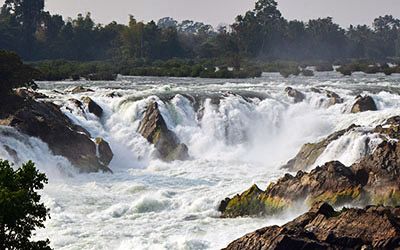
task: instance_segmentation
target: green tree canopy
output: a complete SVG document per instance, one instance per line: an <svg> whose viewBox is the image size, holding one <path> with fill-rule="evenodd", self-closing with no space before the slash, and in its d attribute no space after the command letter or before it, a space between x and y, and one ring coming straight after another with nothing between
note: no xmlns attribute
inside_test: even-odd
<svg viewBox="0 0 400 250"><path fill-rule="evenodd" d="M16 170L13 169L8 161L0 160L0 249L4 249L15 250L50 249L48 240L35 242L31 240L32 232L37 228L43 228L45 219L47 219L49 211L40 201L41 197L36 190L41 190L48 181L45 174L39 172L35 167L34 163L30 161L25 164L20 168Z"/></svg>
<svg viewBox="0 0 400 250"><path fill-rule="evenodd" d="M16 53L5 51L0 50L0 94L1 98L11 94L13 88L23 86L29 83L36 77L40 74L38 71L29 66L24 64Z"/></svg>

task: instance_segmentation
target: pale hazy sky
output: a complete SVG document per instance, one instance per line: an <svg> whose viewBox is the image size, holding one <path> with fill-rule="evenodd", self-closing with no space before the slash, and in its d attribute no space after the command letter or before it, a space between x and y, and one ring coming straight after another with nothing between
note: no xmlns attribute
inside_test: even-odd
<svg viewBox="0 0 400 250"><path fill-rule="evenodd" d="M46 9L54 13L61 14L66 17L74 17L79 13L91 12L96 22L103 23L108 23L113 20L122 23L126 23L128 19L128 14L133 14L137 19L146 21L155 20L168 16L172 17L180 21L184 19L189 19L209 23L215 26L221 23L232 23L235 17L239 14L243 14L248 10L253 8L255 0L111 0L46 0ZM346 27L350 24L371 24L373 19L379 15L390 14L400 19L400 0L278 0L279 8L285 17L290 20L292 19L305 20L312 18L332 16L337 23Z"/></svg>

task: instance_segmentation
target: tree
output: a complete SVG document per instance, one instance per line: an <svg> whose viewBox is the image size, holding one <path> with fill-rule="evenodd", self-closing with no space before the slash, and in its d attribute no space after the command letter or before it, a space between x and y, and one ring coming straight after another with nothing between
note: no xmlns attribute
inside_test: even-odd
<svg viewBox="0 0 400 250"><path fill-rule="evenodd" d="M44 8L44 0L6 0L3 6L3 10L4 10L13 15L16 19L22 26L22 32L24 48L24 53L27 57L31 56L32 51L35 40L34 35L41 17L42 12Z"/></svg>
<svg viewBox="0 0 400 250"><path fill-rule="evenodd" d="M22 167L16 170L13 169L8 161L0 160L0 248L12 250L49 249L49 240L36 242L31 241L32 231L38 228L44 228L43 222L47 219L49 211L40 201L41 197L36 190L42 190L48 181L45 174L39 172L35 167L34 163L30 161L22 165Z"/></svg>
<svg viewBox="0 0 400 250"><path fill-rule="evenodd" d="M4 102L7 96L11 94L13 89L30 83L33 79L39 75L38 71L27 65L24 65L18 55L14 53L0 50L0 103Z"/></svg>

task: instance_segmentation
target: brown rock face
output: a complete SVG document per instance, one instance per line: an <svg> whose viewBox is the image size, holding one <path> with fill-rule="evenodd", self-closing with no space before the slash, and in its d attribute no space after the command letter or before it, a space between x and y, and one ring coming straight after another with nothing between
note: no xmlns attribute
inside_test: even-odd
<svg viewBox="0 0 400 250"><path fill-rule="evenodd" d="M301 102L305 99L305 95L299 91L295 89L292 88L292 87L289 87L285 88L285 91L289 97L292 97L295 103L297 103Z"/></svg>
<svg viewBox="0 0 400 250"><path fill-rule="evenodd" d="M385 141L378 146L373 154L363 158L358 162L349 167L345 166L339 162L330 162L307 173L299 171L295 177L287 174L276 182L271 184L265 191L251 192L252 188L245 192L230 199L228 198L221 202L220 209L224 217L232 217L250 215L250 216L270 214L276 213L299 202L303 202L312 203L316 201L323 201L335 205L342 205L351 202L359 204L378 204L391 205L395 206L400 205L400 142L393 142Z"/></svg>
<svg viewBox="0 0 400 250"><path fill-rule="evenodd" d="M96 145L91 139L89 133L83 128L74 124L60 111L59 107L51 103L38 102L31 100L27 100L18 108L7 114L2 115L5 119L0 120L0 124L14 127L21 132L30 136L37 137L46 143L54 154L64 156L73 164L83 172L110 171L108 167L100 162L96 154Z"/></svg>
<svg viewBox="0 0 400 250"><path fill-rule="evenodd" d="M189 157L188 153L188 149L186 145L179 142L179 140L175 134L167 128L167 126L158 108L158 104L155 102L150 102L146 110L143 118L139 126L138 132L151 143L154 145L157 150L157 157L165 161L185 160Z"/></svg>
<svg viewBox="0 0 400 250"><path fill-rule="evenodd" d="M280 227L274 226L263 228L239 238L227 246L226 250L270 250L285 249L287 250L308 249L396 249L400 247L400 225L399 208L370 206L364 209L344 209L339 212L334 211L328 204L324 203L314 206L309 212Z"/></svg>
<svg viewBox="0 0 400 250"><path fill-rule="evenodd" d="M377 109L375 102L372 97L368 96L358 96L356 99L356 101L353 106L351 110L351 113L356 113L368 111L376 111Z"/></svg>
<svg viewBox="0 0 400 250"><path fill-rule="evenodd" d="M91 89L82 87L83 86L78 86L74 88L71 91L71 93L75 94L79 93L90 92L95 92Z"/></svg>
<svg viewBox="0 0 400 250"><path fill-rule="evenodd" d="M87 105L89 112L92 113L98 117L101 118L103 113L103 109L95 102L89 97L85 96L87 97L83 97L82 100L85 105Z"/></svg>
<svg viewBox="0 0 400 250"><path fill-rule="evenodd" d="M321 141L316 143L308 143L302 146L302 147L298 153L293 159L289 160L287 164L281 167L283 168L292 171L306 170L309 167L313 165L322 153L323 153L330 143L338 139L346 133L358 127L353 124L348 128L334 133L329 136Z"/></svg>
<svg viewBox="0 0 400 250"><path fill-rule="evenodd" d="M113 156L114 156L110 146L103 138L96 138L95 142L96 142L98 152L100 161L103 165L108 166L113 158Z"/></svg>

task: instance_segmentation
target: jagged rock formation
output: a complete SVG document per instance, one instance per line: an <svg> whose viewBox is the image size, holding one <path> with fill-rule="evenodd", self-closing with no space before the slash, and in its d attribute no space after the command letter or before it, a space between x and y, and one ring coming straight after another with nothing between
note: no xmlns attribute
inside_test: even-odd
<svg viewBox="0 0 400 250"><path fill-rule="evenodd" d="M89 112L95 115L100 118L102 117L103 113L103 109L94 101L91 98L87 96L82 98L83 103L87 106Z"/></svg>
<svg viewBox="0 0 400 250"><path fill-rule="evenodd" d="M97 145L98 157L100 161L103 165L108 166L113 158L114 155L108 142L106 141L102 138L99 137L95 139L96 145Z"/></svg>
<svg viewBox="0 0 400 250"><path fill-rule="evenodd" d="M356 101L353 106L351 110L351 113L356 113L368 111L376 111L377 109L375 102L373 98L369 96L357 96L356 99Z"/></svg>
<svg viewBox="0 0 400 250"><path fill-rule="evenodd" d="M343 99L336 93L332 91L328 90L323 90L313 87L312 86L311 91L312 91L320 94L324 92L325 93L327 98L329 98L329 106L331 106L337 104L343 103Z"/></svg>
<svg viewBox="0 0 400 250"><path fill-rule="evenodd" d="M242 237L229 244L225 250L272 250L283 249L287 250L308 249L396 249L400 248L400 208L377 206L369 206L364 209L344 209L338 212L334 210L331 206L325 203L321 203L313 206L310 211L290 222L280 227L274 226L263 228Z"/></svg>
<svg viewBox="0 0 400 250"><path fill-rule="evenodd" d="M314 164L319 157L325 150L331 142L335 141L348 132L358 127L353 124L348 128L334 133L329 136L321 141L314 143L310 143L304 144L298 153L293 159L289 160L287 164L285 164L282 168L292 171L306 170L306 169Z"/></svg>
<svg viewBox="0 0 400 250"><path fill-rule="evenodd" d="M293 87L288 87L284 89L286 90L285 91L289 97L293 98L294 102L294 103L298 103L303 101L305 99L305 95L299 91L295 89L291 88Z"/></svg>
<svg viewBox="0 0 400 250"><path fill-rule="evenodd" d="M249 215L253 216L271 214L275 213L292 206L298 202L305 202L310 204L316 201L326 201L333 205L340 205L352 202L367 204L377 204L400 205L400 142L385 141L378 146L373 154L365 157L360 161L347 168L338 161L330 162L307 173L300 171L294 176L287 174L275 183L270 184L264 192L253 186L247 191L230 199L229 198L222 201L219 209L224 217L232 217Z"/></svg>
<svg viewBox="0 0 400 250"><path fill-rule="evenodd" d="M318 142L314 143L310 143L304 144L300 150L295 157L288 161L282 168L292 172L302 170L306 170L316 162L319 157L325 150L329 144L338 139L347 133L361 127L353 124L346 129L338 131L330 135L324 139ZM378 133L383 140L400 139L400 116L395 116L387 119L385 123L369 131L367 130L363 133Z"/></svg>
<svg viewBox="0 0 400 250"><path fill-rule="evenodd" d="M158 104L155 102L150 102L146 110L143 118L138 128L138 132L152 144L156 147L156 156L163 160L167 162L177 160L185 160L189 158L187 145L179 142L179 140L175 134L167 128L167 126L158 108Z"/></svg>
<svg viewBox="0 0 400 250"><path fill-rule="evenodd" d="M10 126L27 135L39 138L46 143L54 154L64 156L82 172L110 171L107 164L103 164L97 156L96 145L92 140L88 131L81 127L72 123L70 119L62 113L58 106L52 103L44 102L38 102L31 99L19 100L13 107L6 111L2 110L0 117L0 125Z"/></svg>

